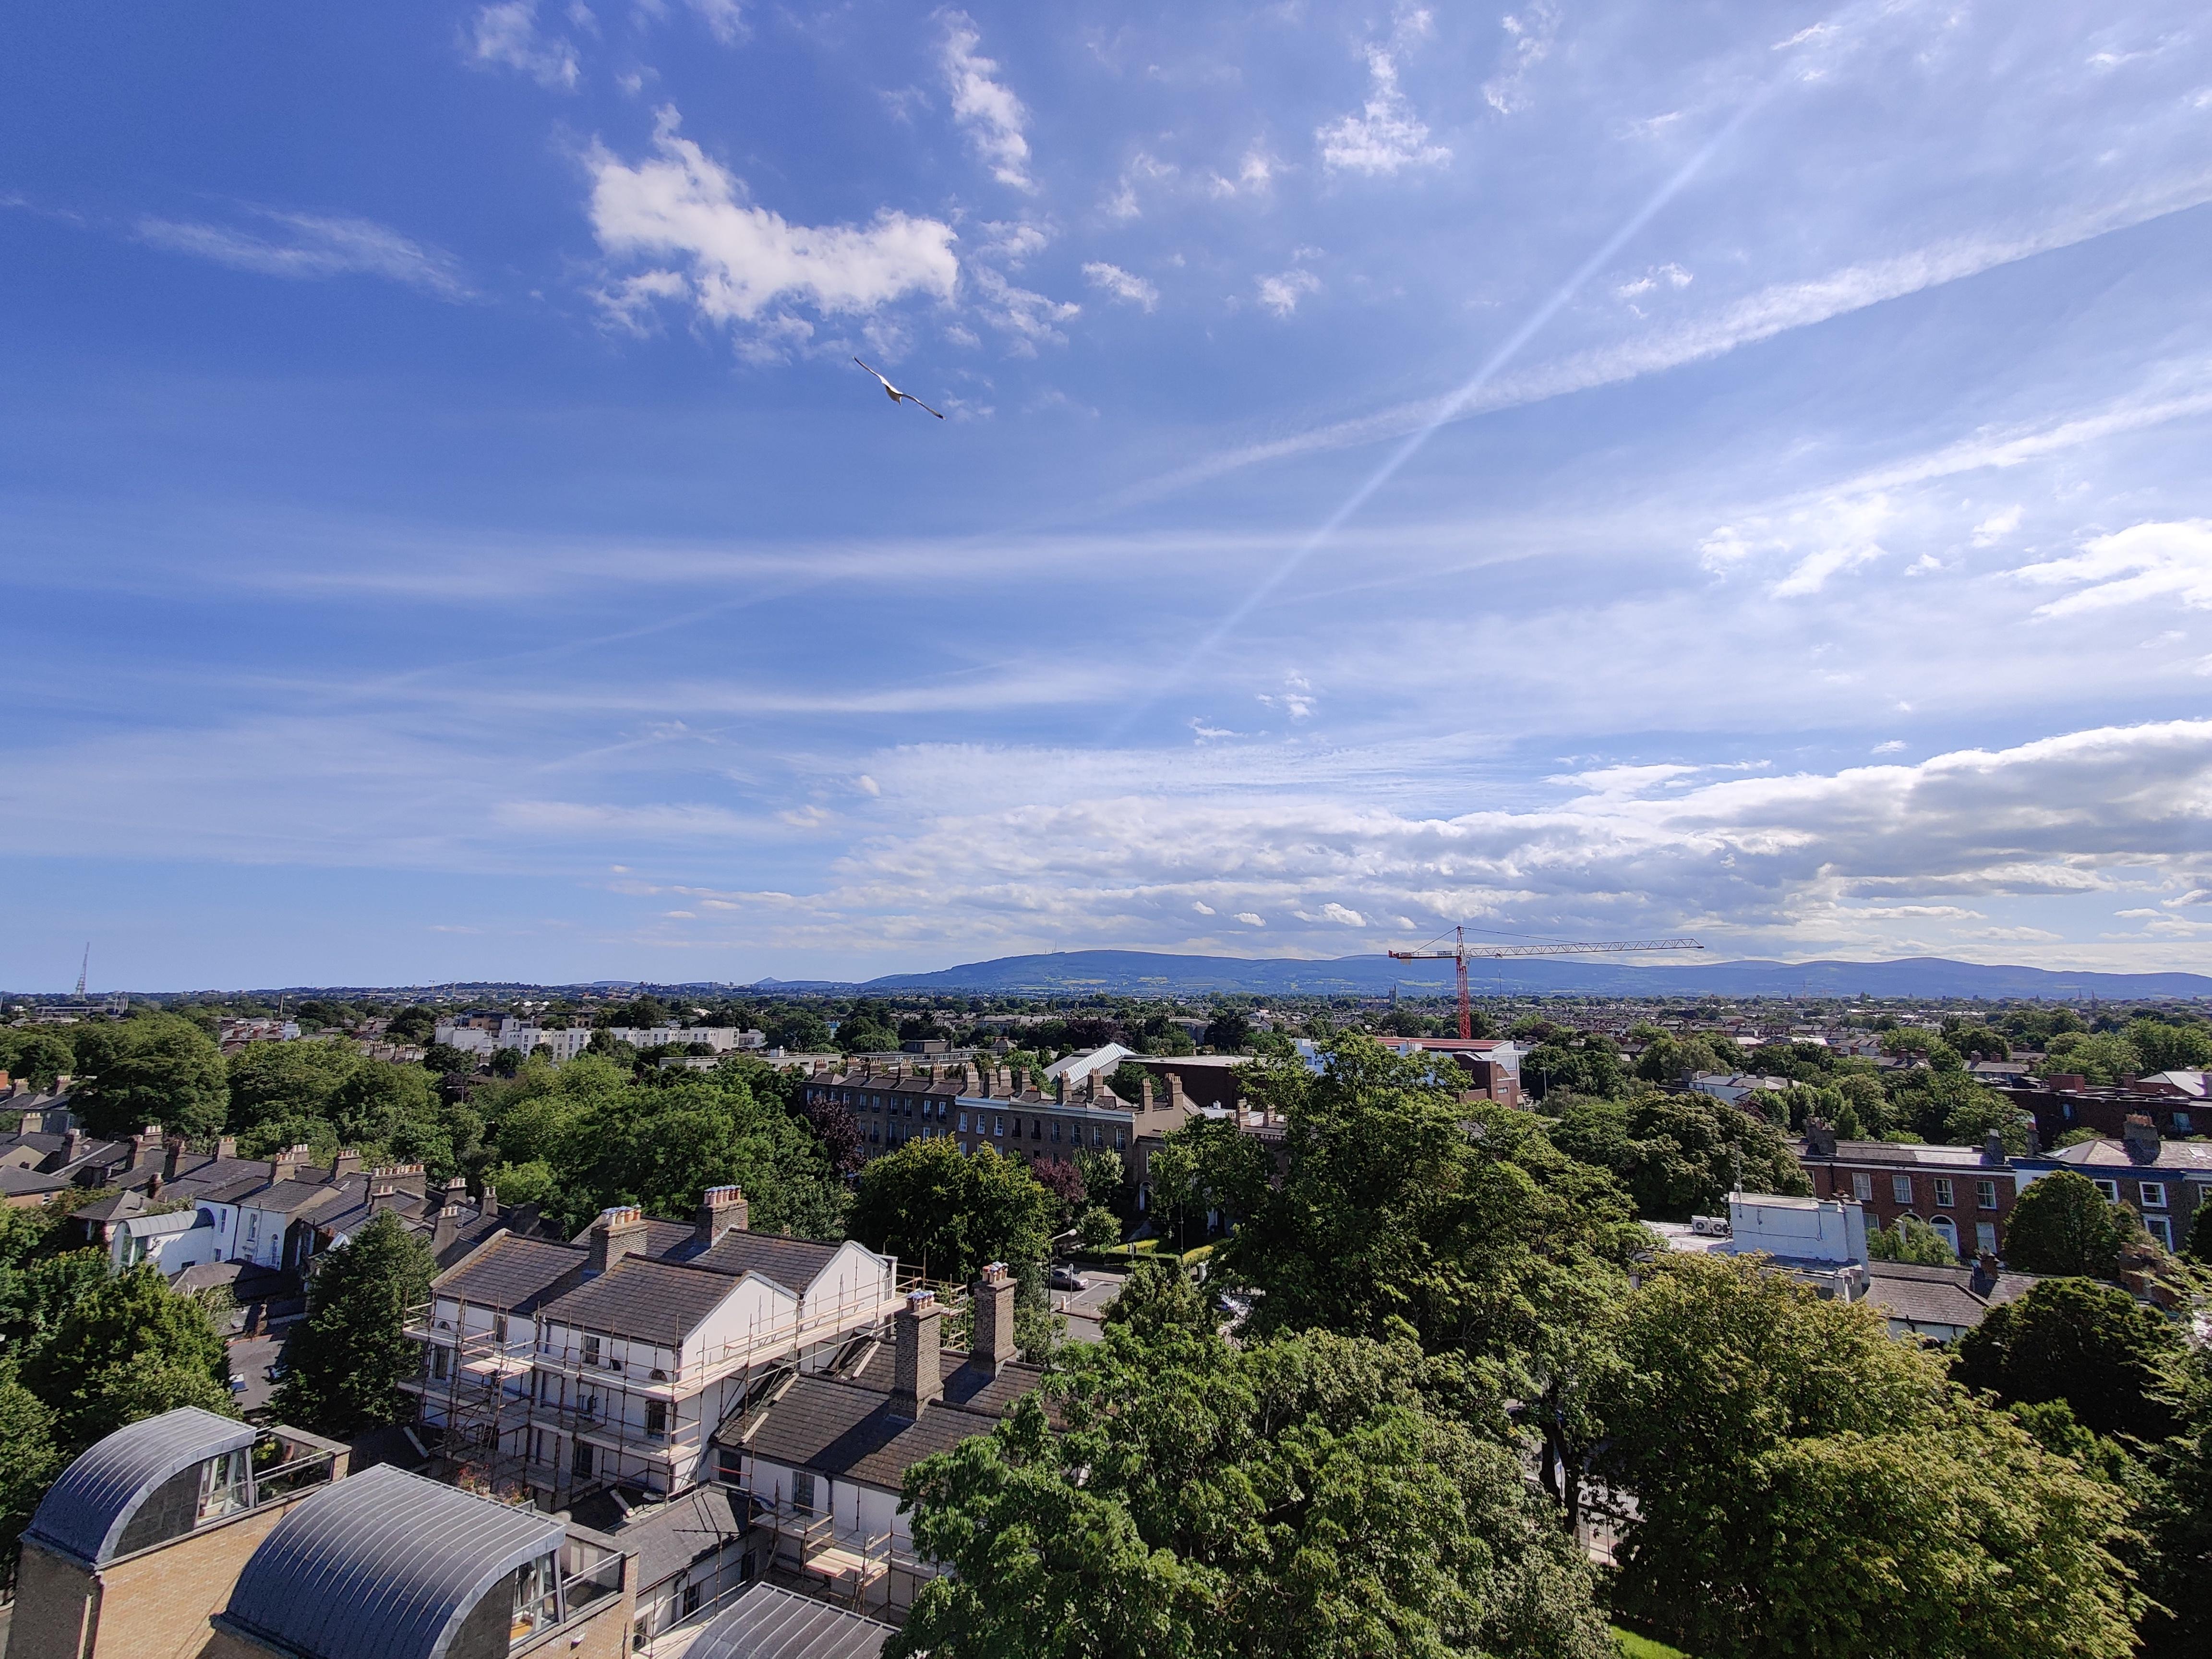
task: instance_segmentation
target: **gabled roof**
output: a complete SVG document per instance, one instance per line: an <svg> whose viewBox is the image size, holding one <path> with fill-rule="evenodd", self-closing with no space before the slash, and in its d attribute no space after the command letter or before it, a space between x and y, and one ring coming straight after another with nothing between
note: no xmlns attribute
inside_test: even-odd
<svg viewBox="0 0 2212 1659"><path fill-rule="evenodd" d="M893 1626L763 1582L748 1588L729 1608L712 1620L686 1650L687 1659L876 1659L894 1632Z"/></svg>
<svg viewBox="0 0 2212 1659"><path fill-rule="evenodd" d="M656 1258L665 1257L696 1239L696 1229L691 1224L645 1217L643 1223L646 1236L643 1254ZM572 1244L588 1247L594 1224L586 1226L569 1241Z"/></svg>
<svg viewBox="0 0 2212 1659"><path fill-rule="evenodd" d="M773 1463L838 1477L896 1493L908 1468L923 1459L993 1429L1018 1401L1042 1382L1042 1370L1017 1361L993 1375L957 1353L940 1356L945 1378L945 1399L925 1407L918 1420L893 1413L890 1389L890 1357L878 1354L880 1376L845 1380L816 1373L798 1376L781 1396L751 1417L745 1448Z"/></svg>
<svg viewBox="0 0 2212 1659"><path fill-rule="evenodd" d="M2039 1158L2025 1160L2031 1167L2053 1165L2111 1175L2130 1170L2151 1172L2161 1170L2212 1173L2212 1143L2167 1140L2160 1142L2155 1158L2140 1161L2130 1155L2123 1139L2100 1138L2044 1153Z"/></svg>
<svg viewBox="0 0 2212 1659"><path fill-rule="evenodd" d="M340 1480L294 1506L248 1559L223 1613L224 1620L306 1659L439 1659L484 1595L511 1596L510 1578L515 1569L562 1546L565 1523L538 1511L514 1508L416 1476L386 1464Z"/></svg>
<svg viewBox="0 0 2212 1659"><path fill-rule="evenodd" d="M635 1553L638 1562L636 1581L640 1593L683 1571L704 1554L714 1552L745 1530L732 1510L730 1488L710 1483L679 1495L648 1514L635 1517L610 1534L618 1546Z"/></svg>
<svg viewBox="0 0 2212 1659"><path fill-rule="evenodd" d="M538 1311L540 1319L673 1348L737 1289L729 1275L630 1255L617 1261L611 1268L548 1300Z"/></svg>
<svg viewBox="0 0 2212 1659"><path fill-rule="evenodd" d="M803 1293L842 1247L780 1236L732 1230L709 1248L696 1254L678 1254L675 1258L691 1267L732 1277L752 1271L795 1292Z"/></svg>
<svg viewBox="0 0 2212 1659"><path fill-rule="evenodd" d="M118 1554L125 1533L148 1498L170 1479L221 1454L249 1447L257 1436L253 1427L195 1407L182 1407L118 1429L80 1455L46 1492L24 1534L88 1565L102 1565Z"/></svg>
<svg viewBox="0 0 2212 1659"><path fill-rule="evenodd" d="M63 1191L72 1184L66 1176L12 1167L0 1167L0 1197L29 1196Z"/></svg>
<svg viewBox="0 0 2212 1659"><path fill-rule="evenodd" d="M496 1236L434 1281L434 1293L485 1308L528 1313L574 1283L587 1266L587 1251L551 1241L508 1235Z"/></svg>

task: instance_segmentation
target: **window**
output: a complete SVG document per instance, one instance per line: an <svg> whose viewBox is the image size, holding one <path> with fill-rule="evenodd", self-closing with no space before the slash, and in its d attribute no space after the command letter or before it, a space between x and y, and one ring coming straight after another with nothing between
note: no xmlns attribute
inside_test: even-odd
<svg viewBox="0 0 2212 1659"><path fill-rule="evenodd" d="M2118 1202L2119 1196L2117 1180L2099 1179L2094 1182L2099 1192L2110 1202Z"/></svg>
<svg viewBox="0 0 2212 1659"><path fill-rule="evenodd" d="M1871 1173L1863 1172L1854 1172L1851 1177L1854 1199L1862 1203L1871 1202L1873 1198L1873 1177Z"/></svg>
<svg viewBox="0 0 2212 1659"><path fill-rule="evenodd" d="M1051 1128L1050 1139L1056 1144L1061 1140L1061 1126L1059 1121L1055 1119L1052 1121Z"/></svg>
<svg viewBox="0 0 2212 1659"><path fill-rule="evenodd" d="M1031 1140L1037 1140L1042 1139L1042 1120L1032 1118L1030 1137Z"/></svg>
<svg viewBox="0 0 2212 1659"><path fill-rule="evenodd" d="M2143 1224L2152 1236L2161 1246L2169 1250L2174 1248L2171 1218L2162 1215L2144 1217Z"/></svg>
<svg viewBox="0 0 2212 1659"><path fill-rule="evenodd" d="M595 1334L586 1334L582 1340L582 1354L583 1363L587 1365L597 1365L600 1358L600 1338Z"/></svg>
<svg viewBox="0 0 2212 1659"><path fill-rule="evenodd" d="M688 1620L696 1614L701 1605L702 1587L701 1583L695 1580L685 1583L682 1591L681 1603L682 1617Z"/></svg>
<svg viewBox="0 0 2212 1659"><path fill-rule="evenodd" d="M2176 1133L2186 1133L2191 1131L2191 1118L2189 1111L2178 1109L2171 1113L2171 1126Z"/></svg>
<svg viewBox="0 0 2212 1659"><path fill-rule="evenodd" d="M993 1133L994 1136L1004 1136L1006 1120L1002 1115L994 1118L994 1122Z"/></svg>
<svg viewBox="0 0 2212 1659"><path fill-rule="evenodd" d="M1975 1225L1977 1252L1995 1254L1996 1250L1996 1229L1995 1224L1989 1222L1977 1222Z"/></svg>
<svg viewBox="0 0 2212 1659"><path fill-rule="evenodd" d="M515 1575L514 1609L509 1643L533 1632L547 1629L559 1621L556 1555L549 1553L518 1569Z"/></svg>
<svg viewBox="0 0 2212 1659"><path fill-rule="evenodd" d="M1996 1184L1994 1180L1978 1180L1976 1183L1977 1207L1985 1210L1994 1210L1996 1206Z"/></svg>
<svg viewBox="0 0 2212 1659"><path fill-rule="evenodd" d="M1094 1147L1103 1146L1103 1127L1094 1125L1092 1128L1092 1144Z"/></svg>
<svg viewBox="0 0 2212 1659"><path fill-rule="evenodd" d="M203 1466L197 1517L204 1522L245 1510L250 1503L250 1449L242 1449L215 1456Z"/></svg>
<svg viewBox="0 0 2212 1659"><path fill-rule="evenodd" d="M1948 1209L1954 1206L1954 1183L1951 1178L1937 1177L1934 1182L1936 1205L1940 1207Z"/></svg>
<svg viewBox="0 0 2212 1659"><path fill-rule="evenodd" d="M1115 1146L1117 1150L1126 1150L1126 1130L1117 1127L1115 1140Z"/></svg>
<svg viewBox="0 0 2212 1659"><path fill-rule="evenodd" d="M2166 1186L2162 1182L2144 1182L2139 1184L2141 1207L2147 1209L2164 1209L2167 1207Z"/></svg>
<svg viewBox="0 0 2212 1659"><path fill-rule="evenodd" d="M574 1476L589 1478L593 1471L593 1447L580 1438L572 1443L571 1470Z"/></svg>
<svg viewBox="0 0 2212 1659"><path fill-rule="evenodd" d="M968 1130L968 1115L963 1111L957 1115L957 1127L959 1133L965 1133Z"/></svg>
<svg viewBox="0 0 2212 1659"><path fill-rule="evenodd" d="M451 1356L450 1351L440 1345L432 1345L432 1376L434 1380L447 1381L450 1375Z"/></svg>
<svg viewBox="0 0 2212 1659"><path fill-rule="evenodd" d="M815 1478L810 1471L795 1471L793 1477L793 1507L799 1514L811 1515L814 1513L815 1499Z"/></svg>
<svg viewBox="0 0 2212 1659"><path fill-rule="evenodd" d="M648 1438L658 1440L665 1439L667 1432L667 1403L659 1400L650 1400L646 1402L645 1431Z"/></svg>
<svg viewBox="0 0 2212 1659"><path fill-rule="evenodd" d="M1910 1206L1913 1200L1913 1190L1911 1176L1905 1175L1896 1175L1892 1176L1892 1189L1893 1200L1900 1205Z"/></svg>

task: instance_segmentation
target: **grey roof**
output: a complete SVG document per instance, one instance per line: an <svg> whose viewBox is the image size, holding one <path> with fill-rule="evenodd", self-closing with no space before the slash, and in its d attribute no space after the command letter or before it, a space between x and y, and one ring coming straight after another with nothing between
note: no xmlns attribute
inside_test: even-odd
<svg viewBox="0 0 2212 1659"><path fill-rule="evenodd" d="M0 1196L23 1196L58 1192L72 1185L66 1176L9 1166L0 1168Z"/></svg>
<svg viewBox="0 0 2212 1659"><path fill-rule="evenodd" d="M706 1626L687 1650L687 1659L877 1659L894 1630L888 1625L769 1583L756 1583Z"/></svg>
<svg viewBox="0 0 2212 1659"><path fill-rule="evenodd" d="M928 1456L951 1449L964 1439L991 1431L1014 1401L1042 1382L1043 1372L1027 1364L1011 1364L994 1377L975 1370L956 1380L965 1362L963 1357L945 1356L946 1398L925 1407L918 1421L894 1413L888 1389L890 1364L884 1364L883 1388L817 1375L799 1376L781 1395L759 1413L744 1442L747 1449L771 1462L843 1478L887 1492L898 1492L908 1468Z"/></svg>
<svg viewBox="0 0 2212 1659"><path fill-rule="evenodd" d="M567 1534L563 1522L537 1511L514 1508L416 1476L387 1464L338 1481L295 1506L248 1559L223 1616L252 1633L311 1659L438 1659L484 1594L510 1595L507 1581L516 1568L560 1547Z"/></svg>
<svg viewBox="0 0 2212 1659"><path fill-rule="evenodd" d="M2187 1170L2193 1172L2212 1172L2212 1142L2163 1140L2154 1158L2139 1162L2130 1154L2124 1139L2100 1138L2044 1153L2040 1158L2026 1161L2030 1167L2066 1167L2115 1172Z"/></svg>
<svg viewBox="0 0 2212 1659"><path fill-rule="evenodd" d="M1835 1154L1828 1155L1809 1151L1801 1140L1797 1149L1801 1161L1872 1164L1932 1167L1950 1170L1984 1166L1984 1154L1983 1147L1858 1140L1838 1140Z"/></svg>
<svg viewBox="0 0 2212 1659"><path fill-rule="evenodd" d="M732 1280L722 1274L635 1256L621 1259L611 1269L548 1301L539 1313L542 1319L673 1348L734 1291Z"/></svg>
<svg viewBox="0 0 2212 1659"><path fill-rule="evenodd" d="M829 1264L841 1247L771 1234L732 1230L708 1249L684 1258L688 1265L733 1277L753 1271L794 1291L803 1291Z"/></svg>
<svg viewBox="0 0 2212 1659"><path fill-rule="evenodd" d="M617 1546L635 1553L638 1563L636 1580L640 1593L682 1571L703 1555L711 1553L740 1535L744 1528L732 1508L730 1488L709 1484L685 1492L646 1515L634 1518L611 1534Z"/></svg>
<svg viewBox="0 0 2212 1659"><path fill-rule="evenodd" d="M112 1432L78 1456L46 1492L25 1534L93 1565L112 1559L124 1532L147 1498L169 1479L218 1455L251 1446L257 1432L249 1425L189 1406L144 1419Z"/></svg>
<svg viewBox="0 0 2212 1659"><path fill-rule="evenodd" d="M696 1229L691 1224L644 1217L643 1222L646 1236L643 1253L653 1257L665 1256L696 1238ZM595 1222L577 1234L568 1242L577 1246L589 1246Z"/></svg>
<svg viewBox="0 0 2212 1659"><path fill-rule="evenodd" d="M510 1234L492 1238L434 1282L434 1293L483 1307L526 1312L534 1310L542 1300L564 1288L586 1266L587 1252L568 1245Z"/></svg>

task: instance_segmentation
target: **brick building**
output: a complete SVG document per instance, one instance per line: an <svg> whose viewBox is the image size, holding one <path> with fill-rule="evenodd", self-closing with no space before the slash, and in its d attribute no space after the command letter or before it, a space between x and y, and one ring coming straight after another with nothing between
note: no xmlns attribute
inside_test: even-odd
<svg viewBox="0 0 2212 1659"><path fill-rule="evenodd" d="M2176 1250L2186 1243L2197 1211L2212 1191L2212 1143L2166 1140L2148 1115L2138 1114L2122 1121L2122 1139L2087 1141L2019 1161L2022 1185L2059 1170L2070 1170L2092 1180L2108 1200L2129 1206L2141 1218L2145 1230L2166 1249Z"/></svg>
<svg viewBox="0 0 2212 1659"><path fill-rule="evenodd" d="M2024 1181L1994 1135L1980 1148L1838 1139L1831 1127L1812 1123L1797 1152L1817 1198L1856 1201L1865 1208L1870 1224L1890 1227L1901 1217L1911 1216L1928 1223L1961 1255L2003 1252L2003 1225Z"/></svg>

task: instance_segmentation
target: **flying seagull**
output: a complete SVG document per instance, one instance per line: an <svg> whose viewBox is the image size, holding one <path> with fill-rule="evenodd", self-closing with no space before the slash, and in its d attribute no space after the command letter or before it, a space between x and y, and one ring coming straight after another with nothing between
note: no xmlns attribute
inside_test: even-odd
<svg viewBox="0 0 2212 1659"><path fill-rule="evenodd" d="M876 379L882 386L890 398L896 404L902 401L912 402L941 420L945 418L942 414L918 398L898 389L880 374L855 356L853 361Z"/></svg>

